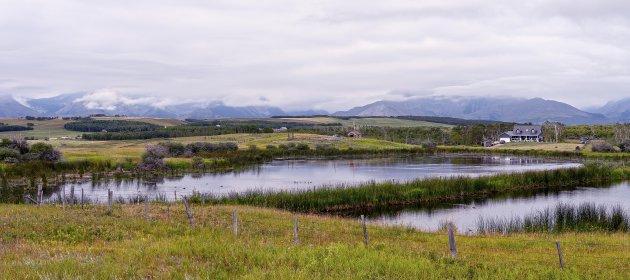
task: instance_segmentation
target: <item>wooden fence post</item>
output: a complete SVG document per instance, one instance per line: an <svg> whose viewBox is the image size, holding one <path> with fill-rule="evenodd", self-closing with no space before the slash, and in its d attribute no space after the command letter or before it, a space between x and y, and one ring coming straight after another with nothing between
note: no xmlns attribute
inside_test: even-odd
<svg viewBox="0 0 630 280"><path fill-rule="evenodd" d="M296 244L300 244L299 239L298 232L299 234L298 225L298 217L296 214L294 217L294 243Z"/></svg>
<svg viewBox="0 0 630 280"><path fill-rule="evenodd" d="M149 223L149 198L147 194L145 197L145 218L147 223Z"/></svg>
<svg viewBox="0 0 630 280"><path fill-rule="evenodd" d="M66 198L65 185L62 188L62 208L65 209Z"/></svg>
<svg viewBox="0 0 630 280"><path fill-rule="evenodd" d="M556 244L559 260L560 266L563 271L564 269L564 264L562 252L559 240L556 240Z"/></svg>
<svg viewBox="0 0 630 280"><path fill-rule="evenodd" d="M195 228L195 224L192 212L190 207L186 196L183 196L183 199L184 203L187 213L187 215L189 219L190 224L192 228Z"/></svg>
<svg viewBox="0 0 630 280"><path fill-rule="evenodd" d="M448 232L449 242L450 254L452 258L456 258L457 254L455 239L452 222L449 222L448 225Z"/></svg>
<svg viewBox="0 0 630 280"><path fill-rule="evenodd" d="M111 215L113 211L113 190L112 192L109 188L108 191L108 214Z"/></svg>
<svg viewBox="0 0 630 280"><path fill-rule="evenodd" d="M80 200L81 205L81 209L85 208L84 207L84 190L85 189L81 188L81 202Z"/></svg>
<svg viewBox="0 0 630 280"><path fill-rule="evenodd" d="M369 242L369 239L367 231L366 223L366 219L364 215L361 215L362 224L363 230L364 240L365 246L368 246Z"/></svg>
<svg viewBox="0 0 630 280"><path fill-rule="evenodd" d="M238 224L237 211L238 210L234 209L233 214L233 233L235 238L237 237L238 231Z"/></svg>
<svg viewBox="0 0 630 280"><path fill-rule="evenodd" d="M71 186L70 195L70 208L74 208L74 190L75 190L74 186L75 185Z"/></svg>
<svg viewBox="0 0 630 280"><path fill-rule="evenodd" d="M42 187L40 184L37 189L37 195L36 193L37 202L37 206L40 207L42 203L42 194L41 196L42 191Z"/></svg>

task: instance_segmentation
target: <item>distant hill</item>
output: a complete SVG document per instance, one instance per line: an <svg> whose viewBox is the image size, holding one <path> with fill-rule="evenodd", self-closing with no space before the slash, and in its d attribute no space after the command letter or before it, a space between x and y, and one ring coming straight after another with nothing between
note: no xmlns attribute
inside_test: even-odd
<svg viewBox="0 0 630 280"><path fill-rule="evenodd" d="M380 101L363 106L353 108L347 111L334 112L334 116L438 116L468 119L489 120L524 123L541 123L545 121L558 121L568 124L586 124L607 123L611 121L603 115L585 112L565 103L539 98L526 99L503 97L456 97L452 98L442 97L426 97L400 101Z"/></svg>
<svg viewBox="0 0 630 280"><path fill-rule="evenodd" d="M586 124L613 123L619 121L630 121L630 98L608 103L603 107L595 109L592 113L583 111L565 103L537 98L527 99L521 98L499 97L426 97L399 101L380 101L332 114L341 117L345 116L372 117L384 116L411 117L441 117L471 120L481 120L526 123L541 123L545 121L558 121L568 124ZM229 106L220 102L206 103L200 102L158 106L159 100L152 97L137 98L113 94L106 94L78 92L46 98L37 98L19 102L8 96L0 96L0 117L47 116L85 116L98 114L137 117L192 119L243 118L266 118L274 116L294 116L329 115L323 110L309 110L296 112L286 111L274 106Z"/></svg>
<svg viewBox="0 0 630 280"><path fill-rule="evenodd" d="M38 112L28 107L21 104L9 96L0 96L0 118L10 118L19 116L34 115L38 114Z"/></svg>
<svg viewBox="0 0 630 280"><path fill-rule="evenodd" d="M120 96L113 100L101 100L97 97L86 98L89 94L80 92L59 95L54 97L33 99L27 100L28 106L22 105L13 98L8 96L0 96L0 117L47 116L84 116L100 114L109 115L120 115L138 117L169 118L177 118L182 119L191 118L195 119L236 118L265 118L277 115L293 115L328 114L324 111L316 111L312 110L299 112L286 112L277 107L269 106L230 106L217 102L207 104L199 103L191 103L159 107L141 99L136 99Z"/></svg>
<svg viewBox="0 0 630 280"><path fill-rule="evenodd" d="M604 115L611 120L617 122L630 122L630 98L626 98L619 100L615 101L611 101L599 108L592 109L593 112L599 113Z"/></svg>

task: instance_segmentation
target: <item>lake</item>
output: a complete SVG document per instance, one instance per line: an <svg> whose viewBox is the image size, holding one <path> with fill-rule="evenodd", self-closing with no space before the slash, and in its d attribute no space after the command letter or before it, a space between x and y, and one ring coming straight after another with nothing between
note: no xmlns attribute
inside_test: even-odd
<svg viewBox="0 0 630 280"><path fill-rule="evenodd" d="M434 231L439 229L440 224L446 221L452 221L460 233L475 233L477 224L480 217L489 218L501 218L522 217L526 215L562 203L578 205L585 202L611 207L617 205L624 207L626 211L630 211L630 183L624 182L605 186L593 187L578 187L568 190L549 192L551 191L540 191L536 193L515 193L487 199L471 199L465 202L456 204L441 204L424 207L411 207L379 213L372 213L369 217L371 222L384 225L399 225L408 226L427 231Z"/></svg>
<svg viewBox="0 0 630 280"><path fill-rule="evenodd" d="M147 195L151 198L162 196L169 200L174 200L177 193L178 199L193 192L216 195L225 195L236 192L245 192L254 190L271 191L290 190L295 191L318 187L344 184L355 185L370 181L403 181L436 177L469 176L473 177L493 174L576 167L581 165L579 163L540 158L504 156L457 155L459 156L429 156L410 158L342 159L275 160L245 171L216 174L189 174L173 178L163 178L152 182L135 180L71 183L65 185L67 195L71 186L75 187L75 192L80 193L81 189L92 201L103 202L107 200L107 190L112 188L115 197L134 197L138 195ZM47 197L56 198L58 193L48 193Z"/></svg>

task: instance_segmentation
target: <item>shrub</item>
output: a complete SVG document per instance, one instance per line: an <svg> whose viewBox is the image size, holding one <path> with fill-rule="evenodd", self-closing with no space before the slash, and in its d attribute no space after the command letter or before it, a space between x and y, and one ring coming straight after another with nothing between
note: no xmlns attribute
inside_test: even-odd
<svg viewBox="0 0 630 280"><path fill-rule="evenodd" d="M19 152L15 150L6 148L0 148L0 160L4 160L3 161L8 158L13 158L17 159L19 156Z"/></svg>
<svg viewBox="0 0 630 280"><path fill-rule="evenodd" d="M204 169L206 166L203 160L203 158L199 157L193 157L192 160L193 167L196 169Z"/></svg>
<svg viewBox="0 0 630 280"><path fill-rule="evenodd" d="M162 169L166 166L165 165L162 158L156 157L150 155L143 157L143 158L142 162L138 164L137 169L141 171L152 171Z"/></svg>
<svg viewBox="0 0 630 280"><path fill-rule="evenodd" d="M238 150L238 144L229 142L221 143L213 143L197 142L186 145L186 151L192 154L197 154L203 152L227 151L234 151Z"/></svg>
<svg viewBox="0 0 630 280"><path fill-rule="evenodd" d="M186 148L182 143L172 142L162 142L164 143L159 143L159 144L167 149L167 152L169 156L180 156L185 154L187 149Z"/></svg>
<svg viewBox="0 0 630 280"><path fill-rule="evenodd" d="M593 152L615 152L615 151L614 147L610 144L605 142L593 142L592 144L592 148L591 148Z"/></svg>
<svg viewBox="0 0 630 280"><path fill-rule="evenodd" d="M297 143L296 150L302 151L306 151L310 150L310 148L307 144L303 143L299 143L298 145Z"/></svg>
<svg viewBox="0 0 630 280"><path fill-rule="evenodd" d="M430 140L428 140L422 143L422 147L427 150L436 150L437 148L437 144L434 142Z"/></svg>
<svg viewBox="0 0 630 280"><path fill-rule="evenodd" d="M169 155L169 149L165 146L158 144L156 145L149 145L146 147L146 151L143 155L143 158L149 158L149 157L153 158L157 158L161 159Z"/></svg>

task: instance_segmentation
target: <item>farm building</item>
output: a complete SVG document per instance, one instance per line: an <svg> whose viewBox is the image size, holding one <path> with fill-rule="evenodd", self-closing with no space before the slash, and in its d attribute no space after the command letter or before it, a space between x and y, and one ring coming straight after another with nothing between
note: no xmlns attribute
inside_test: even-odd
<svg viewBox="0 0 630 280"><path fill-rule="evenodd" d="M543 142L542 130L542 126L536 125L518 125L513 127L513 130L502 133L499 137L500 142Z"/></svg>

